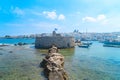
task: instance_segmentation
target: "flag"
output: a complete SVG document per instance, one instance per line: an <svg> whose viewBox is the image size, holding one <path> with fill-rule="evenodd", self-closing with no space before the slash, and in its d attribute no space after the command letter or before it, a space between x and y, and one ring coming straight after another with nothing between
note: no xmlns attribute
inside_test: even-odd
<svg viewBox="0 0 120 80"><path fill-rule="evenodd" d="M57 31L59 29L55 28L54 31Z"/></svg>

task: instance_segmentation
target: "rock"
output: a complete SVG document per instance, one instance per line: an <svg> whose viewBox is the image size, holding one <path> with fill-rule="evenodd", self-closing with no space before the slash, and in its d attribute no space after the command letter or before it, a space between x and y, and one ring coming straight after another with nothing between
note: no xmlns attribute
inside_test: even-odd
<svg viewBox="0 0 120 80"><path fill-rule="evenodd" d="M3 50L3 48L0 48L0 50Z"/></svg>
<svg viewBox="0 0 120 80"><path fill-rule="evenodd" d="M17 46L17 44L14 44L14 46Z"/></svg>
<svg viewBox="0 0 120 80"><path fill-rule="evenodd" d="M49 80L68 80L68 78L67 74L64 69L64 56L58 53L58 51L57 47L53 46L52 45L52 49L51 47L48 51L48 53L40 64L41 67L44 68L44 74L48 79Z"/></svg>
<svg viewBox="0 0 120 80"><path fill-rule="evenodd" d="M24 44L21 42L19 42L18 45L21 46Z"/></svg>
<svg viewBox="0 0 120 80"><path fill-rule="evenodd" d="M23 43L23 45L27 45L29 43Z"/></svg>
<svg viewBox="0 0 120 80"><path fill-rule="evenodd" d="M9 46L8 44L1 44L0 47Z"/></svg>
<svg viewBox="0 0 120 80"><path fill-rule="evenodd" d="M9 53L13 53L13 51L9 51Z"/></svg>
<svg viewBox="0 0 120 80"><path fill-rule="evenodd" d="M84 78L86 79L82 79L85 80L90 80L88 78Z"/></svg>
<svg viewBox="0 0 120 80"><path fill-rule="evenodd" d="M52 49L51 47L48 51L48 53L58 53L58 51L57 46L56 48L54 44L52 47Z"/></svg>

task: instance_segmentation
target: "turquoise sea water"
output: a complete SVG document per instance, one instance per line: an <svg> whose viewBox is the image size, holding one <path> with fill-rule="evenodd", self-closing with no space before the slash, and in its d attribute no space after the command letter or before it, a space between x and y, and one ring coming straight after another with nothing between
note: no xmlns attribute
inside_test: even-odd
<svg viewBox="0 0 120 80"><path fill-rule="evenodd" d="M16 44L20 42L25 43L29 43L27 44L32 43L36 42L34 41L36 40L31 38L31 39L26 38L22 39L24 38L18 39L3 39L5 38L2 39L1 37L0 42L1 43L12 44Z"/></svg>
<svg viewBox="0 0 120 80"><path fill-rule="evenodd" d="M103 43L93 42L93 46L92 44L91 47L87 49L85 48L80 48L76 46L74 49L67 49L61 52L65 57L65 69L69 76L69 79L72 80L120 80L120 48L107 47L103 47ZM43 74L42 75L42 70L43 69L39 68L39 64L42 60L44 56L41 50L32 48L34 45L27 45L23 46L8 46L0 47L0 80L45 80Z"/></svg>
<svg viewBox="0 0 120 80"><path fill-rule="evenodd" d="M93 44L89 49L76 47L75 48L74 54L70 57L68 62L69 62L70 65L66 65L71 67L68 69L67 67L66 69L70 70L71 73L75 72L73 73L76 73L72 75L75 75L71 77L71 79L74 80L85 80L83 79L88 80L120 80L120 48L107 47L103 47L103 44L97 42L93 42ZM73 77L73 79L72 78Z"/></svg>

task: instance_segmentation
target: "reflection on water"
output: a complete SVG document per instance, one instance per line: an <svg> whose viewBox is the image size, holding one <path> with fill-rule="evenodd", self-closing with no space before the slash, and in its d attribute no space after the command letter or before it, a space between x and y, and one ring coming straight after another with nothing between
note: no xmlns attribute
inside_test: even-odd
<svg viewBox="0 0 120 80"><path fill-rule="evenodd" d="M94 42L92 46L88 49L81 48L77 47L74 48L76 49L66 49L60 50L60 54L61 52L65 57L65 69L67 72L69 76L70 80L118 80L120 79L119 74L120 76L120 68L119 70L120 64L120 59L119 54L120 56L120 50L117 48L112 48L102 47L102 44L95 42ZM31 48L31 46L6 46L4 47L0 47L0 80L44 80L44 78L41 74L42 70L43 69L39 68L39 64L44 56L42 53L47 52L46 50L42 50Z"/></svg>

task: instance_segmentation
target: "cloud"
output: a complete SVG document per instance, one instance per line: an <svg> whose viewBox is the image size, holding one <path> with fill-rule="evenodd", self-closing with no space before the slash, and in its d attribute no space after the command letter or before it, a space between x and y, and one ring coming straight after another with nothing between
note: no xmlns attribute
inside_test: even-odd
<svg viewBox="0 0 120 80"><path fill-rule="evenodd" d="M103 20L107 19L106 18L106 16L102 14L103 15L98 15L97 19L98 21Z"/></svg>
<svg viewBox="0 0 120 80"><path fill-rule="evenodd" d="M61 13L58 17L58 20L64 20L65 18L66 17L62 14Z"/></svg>
<svg viewBox="0 0 120 80"><path fill-rule="evenodd" d="M14 7L11 7L12 11L12 13L16 14L17 15L24 15L25 13L23 10L18 7L12 8Z"/></svg>
<svg viewBox="0 0 120 80"><path fill-rule="evenodd" d="M98 15L96 18L87 16L88 17L84 17L82 20L85 22L100 22L104 24L107 24L108 20L104 14L100 14L102 15Z"/></svg>
<svg viewBox="0 0 120 80"><path fill-rule="evenodd" d="M48 18L54 20L64 20L65 18L66 17L62 14L60 14L60 15L55 12L57 11L50 11L52 12L48 11L43 11L43 15L44 15Z"/></svg>
<svg viewBox="0 0 120 80"><path fill-rule="evenodd" d="M43 11L43 14L48 18L53 19L53 20L57 18L57 15L55 11L50 12L48 11Z"/></svg>
<svg viewBox="0 0 120 80"><path fill-rule="evenodd" d="M90 22L96 22L96 19L92 17L85 17L81 20L85 21Z"/></svg>

